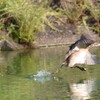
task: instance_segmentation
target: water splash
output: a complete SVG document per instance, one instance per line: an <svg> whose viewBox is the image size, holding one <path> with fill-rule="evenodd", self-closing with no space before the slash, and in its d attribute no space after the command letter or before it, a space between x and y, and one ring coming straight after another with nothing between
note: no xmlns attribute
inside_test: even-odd
<svg viewBox="0 0 100 100"><path fill-rule="evenodd" d="M44 83L47 81L51 80L52 78L52 76L50 72L44 70L38 71L36 75L31 75L27 77L29 78L39 82L43 84Z"/></svg>
<svg viewBox="0 0 100 100"><path fill-rule="evenodd" d="M33 76L35 77L46 77L51 75L51 73L44 70L40 70L42 71L38 71L36 75Z"/></svg>

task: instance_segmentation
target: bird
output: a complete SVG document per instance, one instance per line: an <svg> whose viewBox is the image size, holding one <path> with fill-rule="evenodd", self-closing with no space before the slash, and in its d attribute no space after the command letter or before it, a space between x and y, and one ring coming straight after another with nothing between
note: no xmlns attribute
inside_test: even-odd
<svg viewBox="0 0 100 100"><path fill-rule="evenodd" d="M71 45L70 46L68 51L65 56L65 58L61 66L59 67L62 68L62 66L66 66L72 68L76 68L74 67L78 68L83 71L86 71L86 68L79 66L80 63L80 65L82 64L93 65L99 63L100 63L100 58L99 58L95 55L91 54L90 51L93 47L97 47L100 46L100 39L96 39L92 37L91 37L88 35L84 35L82 34L80 38L81 39L79 39L76 41Z"/></svg>

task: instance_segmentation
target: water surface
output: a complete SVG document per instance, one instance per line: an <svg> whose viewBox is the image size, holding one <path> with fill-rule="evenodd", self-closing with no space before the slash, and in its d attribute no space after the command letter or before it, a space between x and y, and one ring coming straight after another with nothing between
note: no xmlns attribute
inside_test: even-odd
<svg viewBox="0 0 100 100"><path fill-rule="evenodd" d="M88 99L93 100L100 100L100 66L99 64L94 66L87 66L83 65L87 68L87 72L78 70L80 69L72 68L74 69L66 68L62 68L60 72L52 76L44 78L34 79L33 75L37 75L37 72L43 70L51 73L56 71L56 69L58 69L62 62L64 58L67 48L66 46L62 47L42 48L41 49L33 50L21 51L1 52L0 53L0 100L84 100ZM100 57L100 52L99 50L100 49L96 50L96 54Z"/></svg>

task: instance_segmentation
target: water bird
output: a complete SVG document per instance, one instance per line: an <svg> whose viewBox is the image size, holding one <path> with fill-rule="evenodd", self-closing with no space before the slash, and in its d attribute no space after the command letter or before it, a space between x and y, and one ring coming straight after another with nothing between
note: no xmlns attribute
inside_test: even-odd
<svg viewBox="0 0 100 100"><path fill-rule="evenodd" d="M79 66L79 64L83 64L92 65L99 63L100 63L100 58L97 57L97 56L90 53L90 50L94 48L92 47L96 47L100 46L100 38L97 38L99 39L93 37L89 35L81 35L80 39L78 40L70 46L68 51L65 56L65 58L60 68L62 68L62 66L65 66L63 65L70 67L70 68L74 68L76 67L83 71L86 71L86 68Z"/></svg>

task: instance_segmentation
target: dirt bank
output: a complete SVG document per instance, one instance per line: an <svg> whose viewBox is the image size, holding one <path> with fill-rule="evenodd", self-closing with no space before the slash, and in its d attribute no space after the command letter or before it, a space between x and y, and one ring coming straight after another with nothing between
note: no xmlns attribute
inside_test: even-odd
<svg viewBox="0 0 100 100"><path fill-rule="evenodd" d="M46 46L44 47L53 46L57 45L55 46L61 45L70 44L74 42L75 41L80 38L81 34L89 34L93 36L96 36L95 32L94 32L91 30L86 29L86 27L79 25L65 24L67 25L63 24L65 25L59 25L61 26L58 25L57 27L60 31L57 32L57 31L51 29L50 30L48 26L46 29L46 32L42 33L41 32L37 34L37 38L35 42L36 46L40 47L41 46Z"/></svg>

